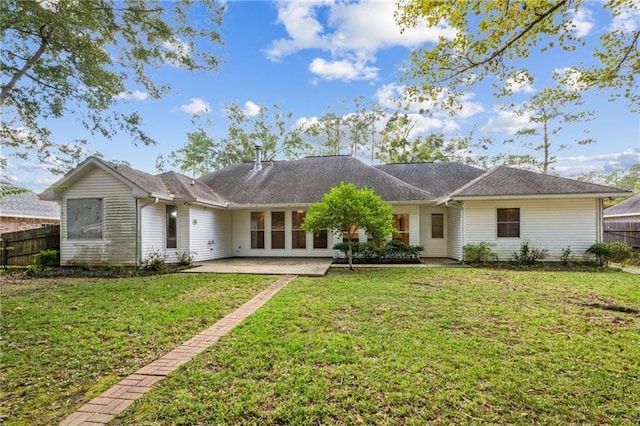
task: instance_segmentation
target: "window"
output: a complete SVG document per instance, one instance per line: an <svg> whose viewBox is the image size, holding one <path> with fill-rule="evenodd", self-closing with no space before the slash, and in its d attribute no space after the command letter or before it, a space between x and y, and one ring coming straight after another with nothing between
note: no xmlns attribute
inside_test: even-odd
<svg viewBox="0 0 640 426"><path fill-rule="evenodd" d="M314 234L313 241L313 248L316 249L324 249L328 248L328 234L327 230L321 230L317 232L319 233Z"/></svg>
<svg viewBox="0 0 640 426"><path fill-rule="evenodd" d="M85 198L83 199L67 199L67 239L102 239L103 198Z"/></svg>
<svg viewBox="0 0 640 426"><path fill-rule="evenodd" d="M384 242L383 239L382 239L378 237L373 237L371 234L367 233L366 235L367 239L367 243L371 243L375 245L377 247L382 247Z"/></svg>
<svg viewBox="0 0 640 426"><path fill-rule="evenodd" d="M264 243L265 229L264 222L265 212L251 212L251 249L264 249L265 247Z"/></svg>
<svg viewBox="0 0 640 426"><path fill-rule="evenodd" d="M507 208L505 209L497 209L497 237L512 237L516 238L520 237L520 208Z"/></svg>
<svg viewBox="0 0 640 426"><path fill-rule="evenodd" d="M292 249L306 249L306 232L302 228L302 224L306 215L306 211L297 211L292 211Z"/></svg>
<svg viewBox="0 0 640 426"><path fill-rule="evenodd" d="M285 249L285 212L271 212L271 249Z"/></svg>
<svg viewBox="0 0 640 426"><path fill-rule="evenodd" d="M443 214L431 214L431 237L434 239L440 239L444 238L444 227Z"/></svg>
<svg viewBox="0 0 640 426"><path fill-rule="evenodd" d="M406 244L409 244L409 214L393 214L393 227L398 231L393 235L392 239L401 241Z"/></svg>
<svg viewBox="0 0 640 426"><path fill-rule="evenodd" d="M166 248L177 248L177 207L174 205L166 205Z"/></svg>

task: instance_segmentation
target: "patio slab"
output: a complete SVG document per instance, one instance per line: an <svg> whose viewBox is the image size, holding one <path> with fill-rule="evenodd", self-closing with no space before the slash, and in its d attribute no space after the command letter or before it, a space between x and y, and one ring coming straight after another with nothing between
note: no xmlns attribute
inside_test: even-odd
<svg viewBox="0 0 640 426"><path fill-rule="evenodd" d="M313 276L325 276L334 259L329 258L228 258L202 262L195 262L195 267L184 270L183 273L236 273L270 275L290 275Z"/></svg>

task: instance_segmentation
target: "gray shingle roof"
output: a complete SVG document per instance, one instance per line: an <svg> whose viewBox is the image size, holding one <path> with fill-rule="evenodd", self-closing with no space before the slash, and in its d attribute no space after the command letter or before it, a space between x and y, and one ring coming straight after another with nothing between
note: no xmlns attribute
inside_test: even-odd
<svg viewBox="0 0 640 426"><path fill-rule="evenodd" d="M187 199L191 198L196 199L212 201L220 204L226 202L208 186L200 181L172 171L157 175L165 185L168 191L177 198L182 199Z"/></svg>
<svg viewBox="0 0 640 426"><path fill-rule="evenodd" d="M408 163L377 165L376 168L385 172L413 186L429 192L436 198L440 198L448 194L464 185L483 174L485 170L461 163L447 162L440 163Z"/></svg>
<svg viewBox="0 0 640 426"><path fill-rule="evenodd" d="M19 217L33 217L49 219L60 219L60 207L57 202L45 201L39 199L37 194L31 191L18 194L0 197L0 215L4 216Z"/></svg>
<svg viewBox="0 0 640 426"><path fill-rule="evenodd" d="M634 196L604 210L604 217L615 215L640 215L640 194Z"/></svg>
<svg viewBox="0 0 640 426"><path fill-rule="evenodd" d="M367 187L372 189L386 201L432 200L434 195L410 185L386 173L349 156L331 156L329 157L312 157L291 161L277 161L264 163L261 171L253 171L254 163L236 164L204 176L199 179L228 201L237 204L267 204L294 203L304 204L318 202L331 188L343 182L352 183L359 187Z"/></svg>
<svg viewBox="0 0 640 426"><path fill-rule="evenodd" d="M616 194L627 191L606 186L524 170L503 166L498 166L451 193L451 197L460 196L484 196L527 195L577 194Z"/></svg>

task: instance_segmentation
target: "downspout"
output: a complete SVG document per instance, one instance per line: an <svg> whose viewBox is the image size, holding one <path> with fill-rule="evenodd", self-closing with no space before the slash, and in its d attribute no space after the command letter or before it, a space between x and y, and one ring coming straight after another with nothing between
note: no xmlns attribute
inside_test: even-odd
<svg viewBox="0 0 640 426"><path fill-rule="evenodd" d="M597 202L597 221L596 238L596 242L602 242L603 240L603 200L602 198L598 198L596 202Z"/></svg>

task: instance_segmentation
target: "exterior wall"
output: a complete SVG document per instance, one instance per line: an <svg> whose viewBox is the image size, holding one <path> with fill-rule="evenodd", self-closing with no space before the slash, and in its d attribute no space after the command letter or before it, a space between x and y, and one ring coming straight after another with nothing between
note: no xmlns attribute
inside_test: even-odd
<svg viewBox="0 0 640 426"><path fill-rule="evenodd" d="M307 233L306 244L306 249L292 249L291 238L292 225L291 212L298 210L307 210L307 206L298 208L285 208L234 210L232 216L232 256L237 257L334 257L333 245L342 241L341 235L328 234L328 249L313 249L313 237L312 233ZM411 245L420 245L420 224L419 207L411 205L394 206L394 213L403 214L409 214L409 240ZM285 249L271 249L271 212L281 212L285 211ZM265 212L265 249L251 249L251 212L259 212ZM366 233L360 231L359 242L367 242Z"/></svg>
<svg viewBox="0 0 640 426"><path fill-rule="evenodd" d="M292 223L291 212L298 210L307 210L307 206L298 208L287 208L234 210L232 214L232 233L233 237L232 248L232 256L237 257L333 257L333 252L332 248L335 243L339 241L329 232L328 239L328 249L313 249L313 234L307 233L306 237L306 249L292 249L291 237ZM285 211L285 249L271 249L271 212L281 212ZM251 249L251 212L259 212L265 212L265 249Z"/></svg>
<svg viewBox="0 0 640 426"><path fill-rule="evenodd" d="M549 250L549 260L559 259L562 249L570 246L573 255L577 257L585 257L585 250L599 239L599 199L542 199L536 200L465 201L463 213L464 233L464 244L484 242L495 244L493 249L502 261L510 260L514 252L519 251L521 244L527 242L532 247ZM520 238L497 238L497 208L520 208Z"/></svg>
<svg viewBox="0 0 640 426"><path fill-rule="evenodd" d="M447 229L446 233L447 237L447 257L458 260L462 260L463 255L462 250L463 242L463 225L462 221L463 217L463 210L459 208L449 207L448 206L446 219Z"/></svg>
<svg viewBox="0 0 640 426"><path fill-rule="evenodd" d="M152 253L158 250L164 254L165 240L165 231L164 224L165 204L159 203L146 205L141 208L141 250L140 254L142 259L146 258Z"/></svg>
<svg viewBox="0 0 640 426"><path fill-rule="evenodd" d="M448 237L447 233L448 229L447 222L447 207L420 207L419 213L420 233L419 245L424 246L425 250L421 254L422 257L447 257L447 243ZM443 238L432 238L432 214L443 214L444 228Z"/></svg>
<svg viewBox="0 0 640 426"><path fill-rule="evenodd" d="M35 218L25 217L0 216L0 234L25 230L40 228L47 224L54 225L60 225L60 219Z"/></svg>
<svg viewBox="0 0 640 426"><path fill-rule="evenodd" d="M62 198L61 215L61 265L86 264L110 264L133 265L136 261L136 204L131 192L131 188L104 171L95 168L65 192ZM102 197L102 238L96 239L67 239L67 200L74 198L95 198Z"/></svg>
<svg viewBox="0 0 640 426"><path fill-rule="evenodd" d="M231 232L232 228L232 213L229 211L200 206L191 206L190 215L191 220L189 233L190 237L190 250L196 261L200 261L230 257L233 255Z"/></svg>

